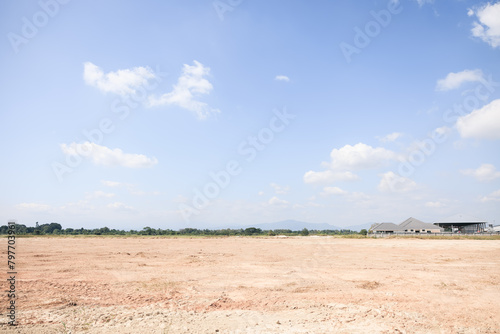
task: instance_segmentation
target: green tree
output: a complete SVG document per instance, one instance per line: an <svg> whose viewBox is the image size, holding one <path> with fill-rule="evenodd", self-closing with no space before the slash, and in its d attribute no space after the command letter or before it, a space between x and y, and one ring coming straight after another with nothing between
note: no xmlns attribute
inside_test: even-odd
<svg viewBox="0 0 500 334"><path fill-rule="evenodd" d="M366 229L361 229L361 231L359 232L361 235L365 235L366 236L368 232L367 231Z"/></svg>
<svg viewBox="0 0 500 334"><path fill-rule="evenodd" d="M42 233L40 234L52 234L55 229L62 230L62 226L60 224L52 222L53 223L39 225L39 229L40 229Z"/></svg>
<svg viewBox="0 0 500 334"><path fill-rule="evenodd" d="M262 230L259 228L251 227L244 229L244 234L247 235L257 235L262 233Z"/></svg>
<svg viewBox="0 0 500 334"><path fill-rule="evenodd" d="M300 234L303 236L308 236L309 234L309 230L307 228L303 228L303 229Z"/></svg>
<svg viewBox="0 0 500 334"><path fill-rule="evenodd" d="M153 229L152 231L151 227L147 226L148 227L144 227L142 231L139 233L142 235L152 235L153 233Z"/></svg>

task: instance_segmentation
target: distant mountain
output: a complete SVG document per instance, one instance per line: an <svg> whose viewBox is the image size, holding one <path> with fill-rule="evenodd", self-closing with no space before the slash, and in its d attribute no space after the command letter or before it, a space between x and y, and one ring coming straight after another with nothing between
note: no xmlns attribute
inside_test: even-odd
<svg viewBox="0 0 500 334"><path fill-rule="evenodd" d="M266 223L250 225L241 226L237 228L245 228L252 227L259 228L263 230L289 229L294 231L298 231L304 229L302 228L306 228L309 230L339 230L343 228L332 225L325 223L317 223L319 224L303 222L294 220L285 220L281 221L272 223Z"/></svg>
<svg viewBox="0 0 500 334"><path fill-rule="evenodd" d="M374 224L372 223L366 223L364 224L354 225L346 227L344 228L350 230L359 232L362 229L370 230L368 229Z"/></svg>

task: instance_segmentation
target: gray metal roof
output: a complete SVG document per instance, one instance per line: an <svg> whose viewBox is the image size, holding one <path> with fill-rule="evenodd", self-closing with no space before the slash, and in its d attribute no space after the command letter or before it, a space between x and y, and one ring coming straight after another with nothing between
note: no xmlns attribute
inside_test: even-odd
<svg viewBox="0 0 500 334"><path fill-rule="evenodd" d="M456 214L456 215L449 217L446 218L442 220L437 221L436 223L488 223L485 221L473 216L470 216L462 214Z"/></svg>
<svg viewBox="0 0 500 334"><path fill-rule="evenodd" d="M404 231L404 228L400 227L400 226L393 223L381 223L377 224L374 224L370 229L370 230L375 231Z"/></svg>
<svg viewBox="0 0 500 334"><path fill-rule="evenodd" d="M414 229L420 230L424 229L428 230L435 229L440 229L440 227L433 224L423 222L419 220L412 217L410 217L403 222L398 225L404 229L402 230L412 230L410 229L416 230Z"/></svg>

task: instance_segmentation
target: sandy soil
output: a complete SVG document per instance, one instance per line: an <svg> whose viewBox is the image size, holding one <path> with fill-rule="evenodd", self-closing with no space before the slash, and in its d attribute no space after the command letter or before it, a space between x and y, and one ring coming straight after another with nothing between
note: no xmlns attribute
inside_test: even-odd
<svg viewBox="0 0 500 334"><path fill-rule="evenodd" d="M17 328L6 326L6 292L1 295L0 332L25 333L231 333L235 334L292 333L500 333L500 240L349 239L325 237L267 238L234 238L213 239L131 238L17 238L18 293ZM2 263L6 263L6 253L2 249Z"/></svg>

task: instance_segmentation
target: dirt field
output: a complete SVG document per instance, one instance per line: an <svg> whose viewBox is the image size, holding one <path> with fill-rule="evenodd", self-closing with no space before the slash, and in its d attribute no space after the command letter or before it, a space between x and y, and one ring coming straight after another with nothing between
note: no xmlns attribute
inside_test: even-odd
<svg viewBox="0 0 500 334"><path fill-rule="evenodd" d="M0 332L29 333L240 333L500 333L500 240L346 239L326 237L266 238L234 238L213 239L157 238L17 238L18 300L17 318L20 324L16 329L6 325L6 292L2 293ZM6 253L2 248L2 262L6 270Z"/></svg>

